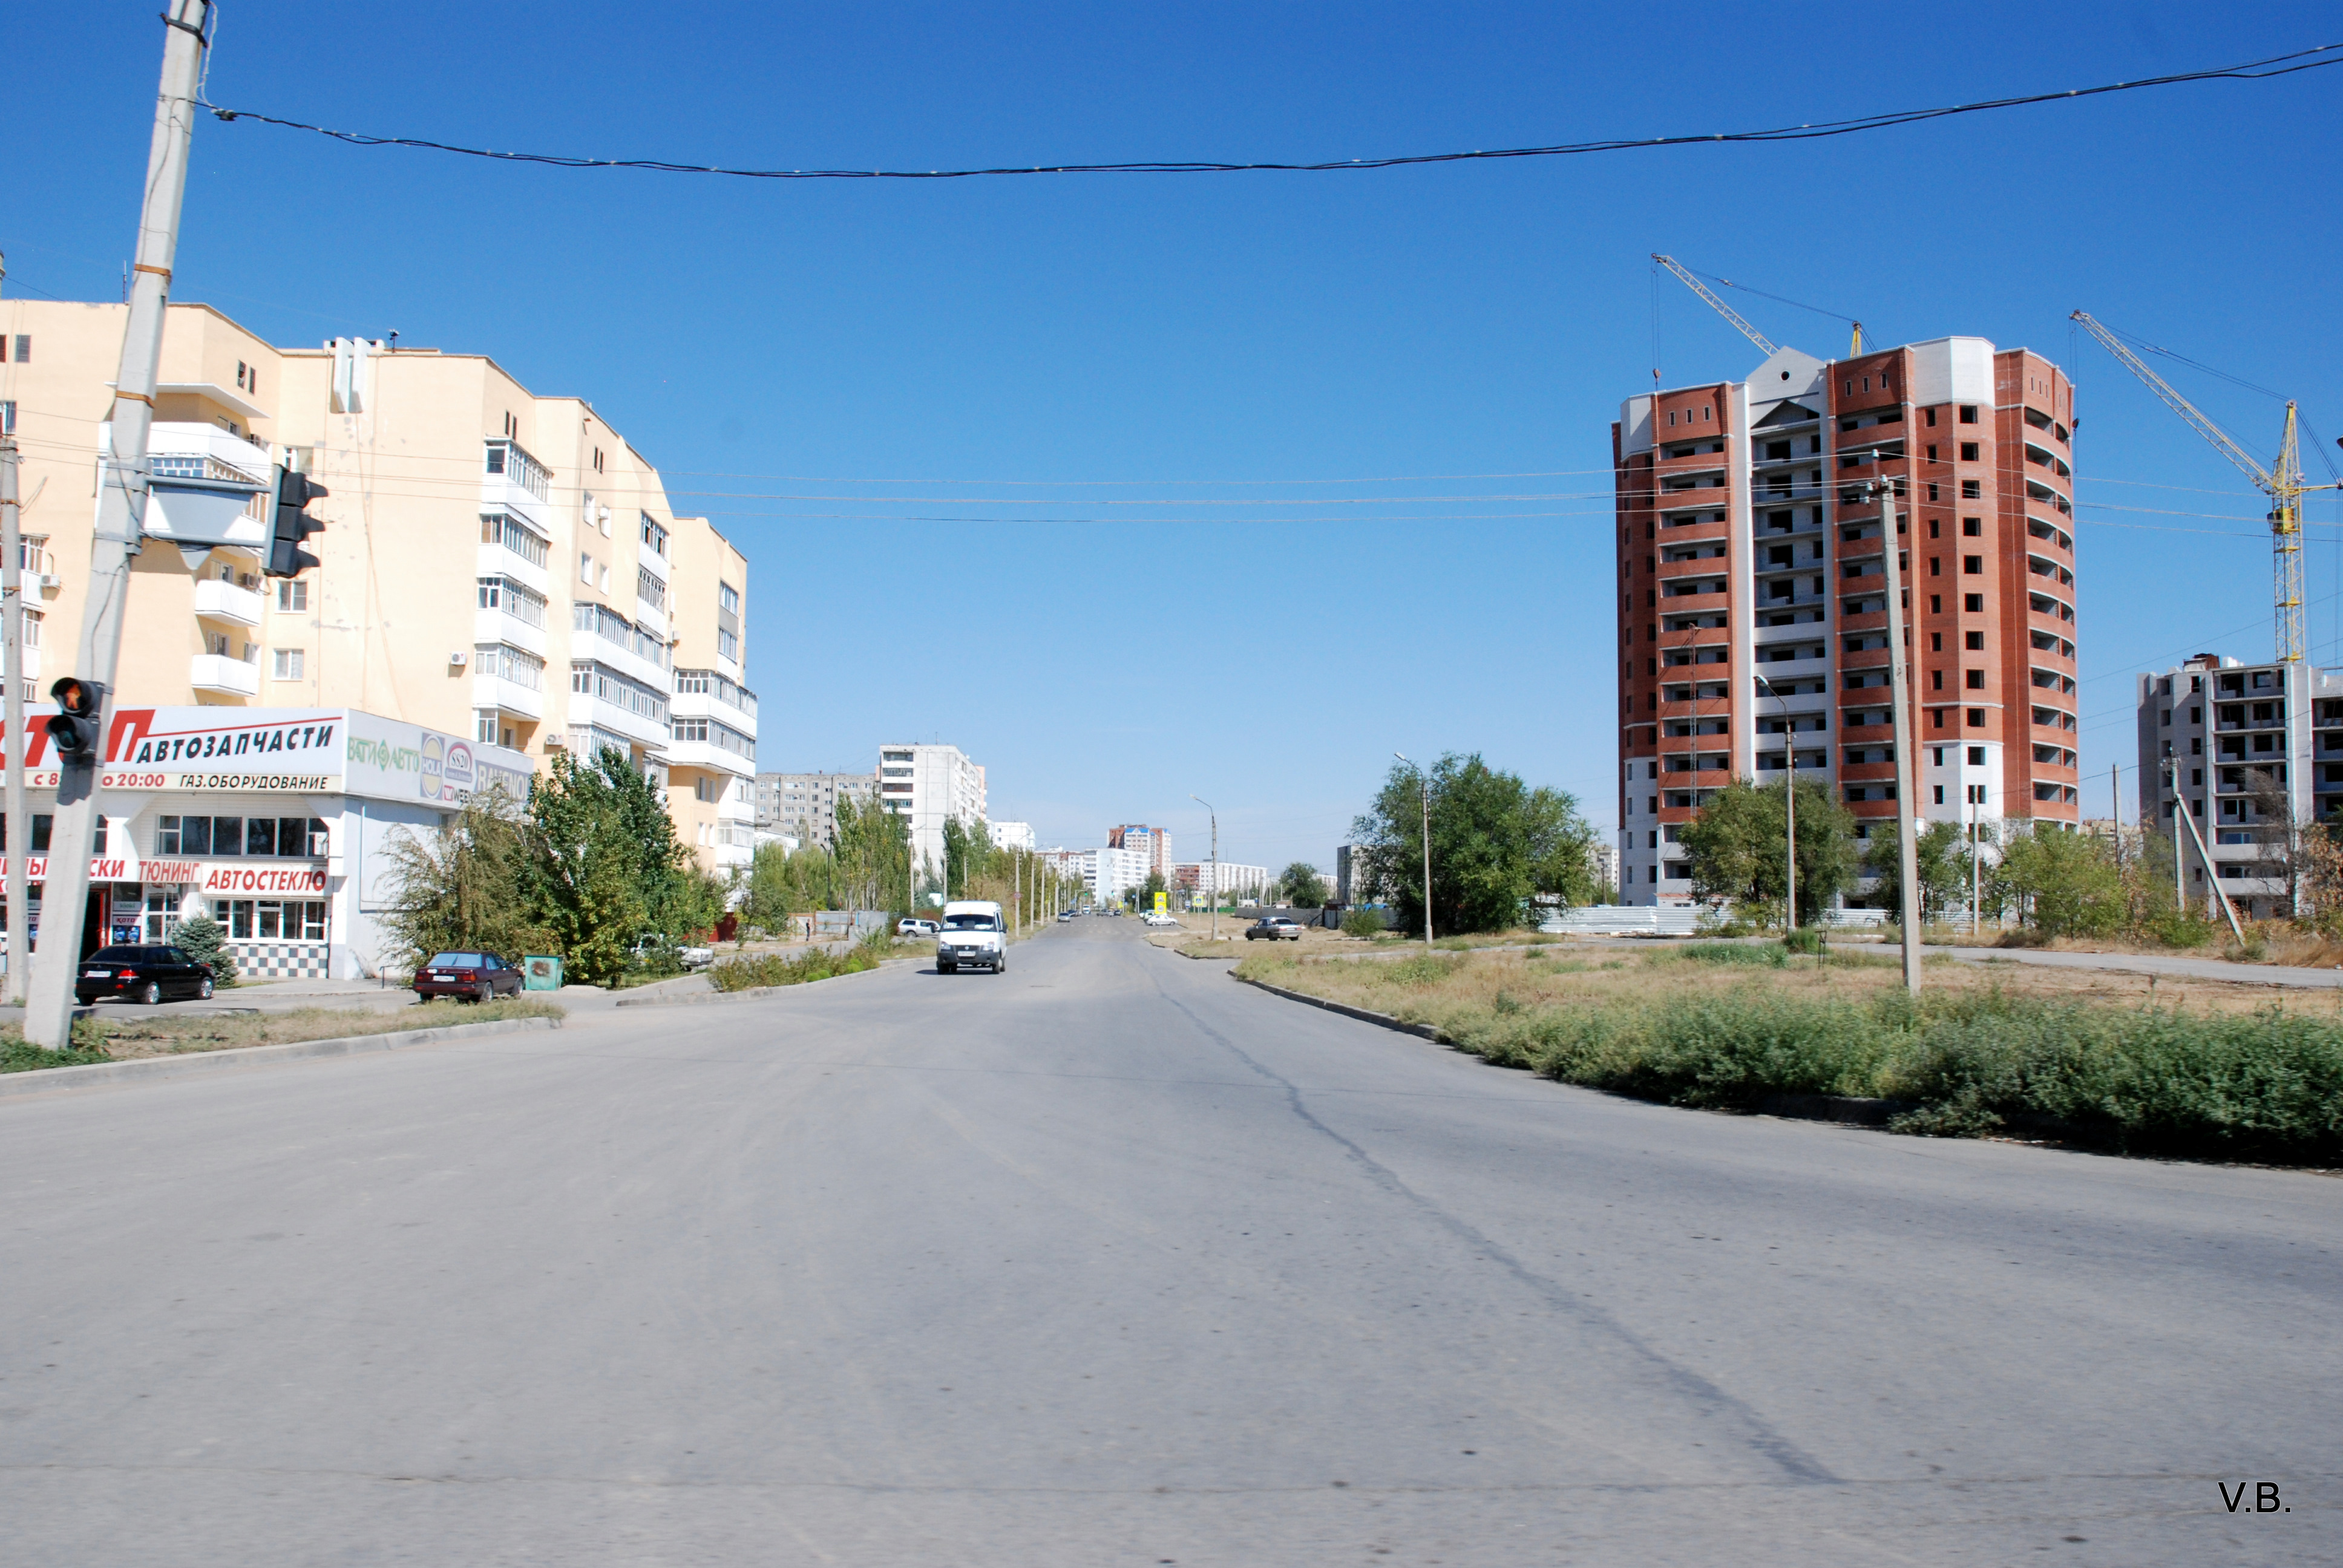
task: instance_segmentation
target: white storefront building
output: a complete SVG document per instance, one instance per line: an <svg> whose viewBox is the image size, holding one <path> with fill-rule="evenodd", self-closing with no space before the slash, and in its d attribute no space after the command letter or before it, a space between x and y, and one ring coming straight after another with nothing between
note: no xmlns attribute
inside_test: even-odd
<svg viewBox="0 0 2343 1568"><path fill-rule="evenodd" d="M248 978L371 978L381 968L387 941L378 919L396 899L388 849L399 832L432 829L476 792L500 783L517 801L525 799L532 765L522 754L351 709L120 708L109 715L99 786L103 821L94 856L83 942L168 940L182 920L206 913L221 921L240 970ZM25 756L31 852L25 860L36 940L58 768L44 723L52 708L28 714Z"/></svg>

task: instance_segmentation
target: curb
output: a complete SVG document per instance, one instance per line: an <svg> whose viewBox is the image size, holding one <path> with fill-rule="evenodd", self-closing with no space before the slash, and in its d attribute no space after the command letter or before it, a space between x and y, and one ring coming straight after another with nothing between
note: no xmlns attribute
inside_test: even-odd
<svg viewBox="0 0 2343 1568"><path fill-rule="evenodd" d="M263 1066L285 1060L377 1052L485 1035L558 1029L564 1020L533 1017L418 1030L342 1037L0 1074L0 1099Z"/></svg>
<svg viewBox="0 0 2343 1568"><path fill-rule="evenodd" d="M1353 1019L1437 1042L1443 1042L1443 1038L1434 1026L1404 1022L1393 1016L1340 1003L1231 973L1233 980L1281 998L1333 1012Z"/></svg>
<svg viewBox="0 0 2343 1568"><path fill-rule="evenodd" d="M807 986L853 978L858 975L880 972L901 964L924 961L919 957L883 960L876 968L843 975L828 976L820 980L801 981L788 985L759 987L732 991L718 991L639 998L625 997L615 1002L616 1007L696 1005L758 999L803 990Z"/></svg>

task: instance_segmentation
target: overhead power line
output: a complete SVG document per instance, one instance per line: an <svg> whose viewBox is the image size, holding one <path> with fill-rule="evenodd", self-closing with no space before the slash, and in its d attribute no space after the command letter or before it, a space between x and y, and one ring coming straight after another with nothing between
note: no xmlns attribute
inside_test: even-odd
<svg viewBox="0 0 2343 1568"><path fill-rule="evenodd" d="M1306 162L1169 160L928 169L755 169L642 158L611 158L505 151L460 146L426 138L346 131L198 100L223 121L248 119L364 146L397 146L566 168L613 168L777 180L836 179L932 180L1053 174L1205 174L1254 172L1338 172L1492 160L1562 156L1694 145L1789 142L1850 135L1953 116L2143 89L2212 80L2264 80L2343 62L2343 45L2324 45L2257 61L2136 80L1929 108L1892 111L1842 120L1746 131L1647 137L1617 137L1546 146Z"/></svg>

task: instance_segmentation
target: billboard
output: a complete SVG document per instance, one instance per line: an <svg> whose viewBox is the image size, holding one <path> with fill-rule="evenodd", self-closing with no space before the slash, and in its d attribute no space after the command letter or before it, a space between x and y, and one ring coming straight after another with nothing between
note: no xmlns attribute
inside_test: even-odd
<svg viewBox="0 0 2343 1568"><path fill-rule="evenodd" d="M517 799L525 797L532 766L522 754L357 709L123 706L109 716L99 787L109 790L344 794L391 801L459 804L492 783L502 783ZM45 704L28 709L24 740L28 789L55 789L60 776L45 723L55 706Z"/></svg>

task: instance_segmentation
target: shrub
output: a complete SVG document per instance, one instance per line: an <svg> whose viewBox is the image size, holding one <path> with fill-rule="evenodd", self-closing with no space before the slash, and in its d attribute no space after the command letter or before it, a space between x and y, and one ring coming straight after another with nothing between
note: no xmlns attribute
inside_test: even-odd
<svg viewBox="0 0 2343 1568"><path fill-rule="evenodd" d="M175 943L195 961L211 967L216 988L229 988L240 983L233 954L226 946L226 933L217 921L204 914L180 921L174 935Z"/></svg>
<svg viewBox="0 0 2343 1568"><path fill-rule="evenodd" d="M1788 950L1783 946L1719 940L1688 943L1674 950L1673 957L1684 961L1781 968L1786 965Z"/></svg>
<svg viewBox="0 0 2343 1568"><path fill-rule="evenodd" d="M714 964L706 971L716 990L728 992L755 988L797 984L875 969L892 951L893 940L886 932L877 932L840 954L820 949L794 957L769 955L736 959Z"/></svg>
<svg viewBox="0 0 2343 1568"><path fill-rule="evenodd" d="M1382 911L1360 907L1354 907L1345 910L1341 922L1341 929L1344 934L1356 938L1372 938L1383 934L1387 929Z"/></svg>

